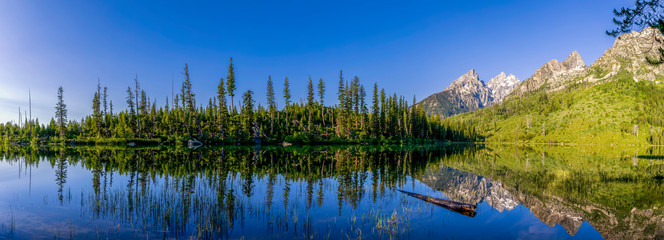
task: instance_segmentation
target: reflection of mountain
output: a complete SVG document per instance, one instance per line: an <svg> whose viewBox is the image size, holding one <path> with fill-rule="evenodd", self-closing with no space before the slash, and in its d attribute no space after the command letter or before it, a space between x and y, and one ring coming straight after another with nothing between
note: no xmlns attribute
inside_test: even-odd
<svg viewBox="0 0 664 240"><path fill-rule="evenodd" d="M576 210L572 207L567 205L562 199L552 198L547 199L548 201L544 202L536 197L530 196L522 192L518 192L517 195L519 202L529 209L539 220L551 227L557 225L561 225L572 237L576 234L584 221L583 214Z"/></svg>
<svg viewBox="0 0 664 240"><path fill-rule="evenodd" d="M486 177L443 165L428 169L418 180L431 188L441 191L452 200L462 202L474 204L485 202L500 212L513 210L519 203L526 207L541 221L551 227L558 225L562 226L570 236L575 236L584 221L587 221L607 239L654 239L662 236L664 227L664 217L656 214L653 209L643 210L632 209L623 219L619 217L616 209L589 202L575 203L568 199L548 194L535 196L517 187L505 186L501 183Z"/></svg>
<svg viewBox="0 0 664 240"><path fill-rule="evenodd" d="M476 204L484 201L496 209L500 212L506 209L510 210L517 206L518 202L515 199L508 191L503 188L501 183L495 182L490 179L467 172L462 171L457 169L445 166L437 170L428 169L420 180L424 184L434 189L441 191L453 201Z"/></svg>
<svg viewBox="0 0 664 240"><path fill-rule="evenodd" d="M598 163L584 155L573 152L558 156L553 152L545 154L535 153L535 156L541 156L542 161L530 161L527 151L512 154L508 150L502 149L502 156L485 152L481 154L473 150L460 154L451 156L442 163L431 165L423 174L416 177L420 181L433 189L440 190L452 200L476 204L483 201L499 211L510 210L519 204L527 208L541 221L549 226L561 225L572 236L576 235L585 220L606 239L664 239L664 214L662 214L662 195L664 195L664 183L652 180L652 163L645 163L645 167L637 163L629 163L639 168L612 170L617 167L610 161ZM590 166L590 163L601 165L593 169L573 167L573 165ZM564 156L565 162L559 162ZM485 149L481 151L492 151Z"/></svg>

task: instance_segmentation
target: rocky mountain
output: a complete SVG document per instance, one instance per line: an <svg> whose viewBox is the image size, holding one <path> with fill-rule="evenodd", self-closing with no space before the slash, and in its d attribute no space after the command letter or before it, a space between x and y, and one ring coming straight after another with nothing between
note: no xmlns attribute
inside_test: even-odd
<svg viewBox="0 0 664 240"><path fill-rule="evenodd" d="M588 68L576 50L562 63L554 59L537 69L533 75L514 89L513 95L526 93L542 89L548 92L560 90L573 83L586 82L598 84L607 81L616 80L615 76L622 72L632 75L635 81L644 80L656 81L660 78L664 78L664 64L650 64L647 59L656 62L664 62L664 58L661 57L660 49L664 49L664 36L657 28L648 27L639 32L635 31L621 35L607 51Z"/></svg>
<svg viewBox="0 0 664 240"><path fill-rule="evenodd" d="M519 81L514 75L507 76L504 72L490 80L488 85L479 79L479 74L473 69L454 81L446 88L441 92L429 96L417 104L422 107L429 115L438 115L446 117L486 107L496 102L500 102L508 94L509 94Z"/></svg>
<svg viewBox="0 0 664 240"><path fill-rule="evenodd" d="M494 102L501 102L504 97L511 93L515 86L520 83L519 79L514 76L513 74L507 75L502 71L501 73L493 78L488 82L487 86L490 90L493 96Z"/></svg>
<svg viewBox="0 0 664 240"><path fill-rule="evenodd" d="M616 75L622 70L626 71L634 75L634 80L657 80L658 76L664 75L664 64L651 64L645 59L662 62L660 50L664 48L664 37L660 31L656 28L648 27L639 32L634 31L630 33L623 34L615 40L613 46L604 52L605 53L590 66L596 72L586 80L593 82L595 81L609 79Z"/></svg>
<svg viewBox="0 0 664 240"><path fill-rule="evenodd" d="M548 62L535 71L535 73L529 78L524 81L514 89L513 94L521 94L535 91L541 88L545 88L547 90L552 89L556 89L564 85L568 79L584 74L588 68L577 51L573 51L564 62L560 62L555 59Z"/></svg>

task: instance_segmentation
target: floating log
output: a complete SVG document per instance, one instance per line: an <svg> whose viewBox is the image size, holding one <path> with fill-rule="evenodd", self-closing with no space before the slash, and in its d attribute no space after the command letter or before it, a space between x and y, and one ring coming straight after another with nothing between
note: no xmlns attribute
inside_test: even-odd
<svg viewBox="0 0 664 240"><path fill-rule="evenodd" d="M401 190L397 190L412 197L428 202L433 204L447 209L454 212L471 217L474 217L476 214L475 210L477 209L475 205L463 203L447 200L436 198L414 193Z"/></svg>
<svg viewBox="0 0 664 240"><path fill-rule="evenodd" d="M199 147L203 145L203 143L193 138L188 141L188 147L191 149Z"/></svg>

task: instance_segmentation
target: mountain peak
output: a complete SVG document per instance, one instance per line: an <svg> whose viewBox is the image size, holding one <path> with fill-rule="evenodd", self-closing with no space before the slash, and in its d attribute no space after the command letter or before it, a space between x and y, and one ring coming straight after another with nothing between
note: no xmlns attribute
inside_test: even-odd
<svg viewBox="0 0 664 240"><path fill-rule="evenodd" d="M425 111L430 115L437 115L446 117L486 107L502 100L502 98L508 94L518 85L519 81L513 74L507 75L503 72L491 79L488 85L478 78L479 76L475 69L471 69L454 81L446 88L442 91L428 96L416 105L422 106Z"/></svg>
<svg viewBox="0 0 664 240"><path fill-rule="evenodd" d="M450 90L458 88L463 88L464 86L469 87L466 85L479 85L483 86L484 84L483 82L479 80L479 76L475 70L476 69L472 69L466 73L455 80L444 90Z"/></svg>
<svg viewBox="0 0 664 240"><path fill-rule="evenodd" d="M572 70L574 71L586 69L587 67L585 63L578 52L577 51L573 51L564 62L563 60L562 64L568 69L566 70Z"/></svg>
<svg viewBox="0 0 664 240"><path fill-rule="evenodd" d="M507 75L503 72L502 72L493 78L491 78L487 85L487 86L492 94L494 102L499 102L514 89L515 86L519 84L520 81L513 74Z"/></svg>
<svg viewBox="0 0 664 240"><path fill-rule="evenodd" d="M599 79L605 79L616 74L621 70L625 70L633 74L635 79L655 80L658 75L664 75L664 64L654 65L648 63L646 59L648 57L656 59L660 56L659 49L664 48L664 37L658 28L648 27L639 32L635 31L623 34L616 39L612 47L605 51L603 55L594 62L590 67L603 69L610 72Z"/></svg>

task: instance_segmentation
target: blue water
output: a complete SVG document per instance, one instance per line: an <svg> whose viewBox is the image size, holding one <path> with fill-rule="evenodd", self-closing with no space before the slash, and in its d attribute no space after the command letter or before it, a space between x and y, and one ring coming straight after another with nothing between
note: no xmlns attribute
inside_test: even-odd
<svg viewBox="0 0 664 240"><path fill-rule="evenodd" d="M174 239L204 238L221 239L489 239L601 239L602 235L587 221L581 219L579 228L569 230L558 224L549 226L508 191L503 191L515 202L502 209L484 201L477 203L476 216L469 217L403 194L398 189L444 199L450 197L418 180L428 169L426 160L411 159L410 161L426 161L416 177L410 175L412 169L386 164L366 164L361 161L380 161L381 155L339 161L331 157L328 177L308 177L312 173L296 163L298 156L291 156L287 161L294 169L265 170L270 166L241 161L233 164L247 167L247 171L223 170L227 175L218 175L218 170L204 170L165 174L157 164L134 168L105 159L102 167L90 166L98 164L75 153L65 157L39 156L39 160L28 160L22 155L6 156L0 162L0 239ZM487 178L495 186L502 192L503 183ZM225 161L223 158L207 157L203 154L202 159Z"/></svg>

